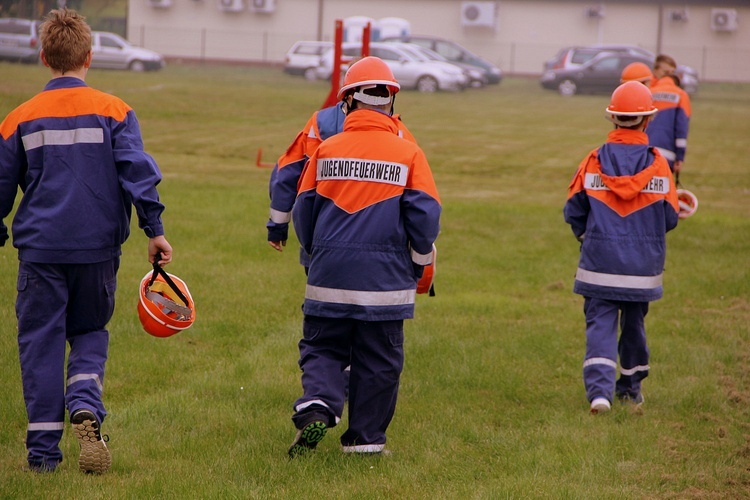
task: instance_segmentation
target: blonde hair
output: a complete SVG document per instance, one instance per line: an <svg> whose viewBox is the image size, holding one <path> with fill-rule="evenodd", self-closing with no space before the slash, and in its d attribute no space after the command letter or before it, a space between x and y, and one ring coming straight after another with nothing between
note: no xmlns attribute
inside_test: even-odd
<svg viewBox="0 0 750 500"><path fill-rule="evenodd" d="M40 37L45 59L50 68L63 74L67 72L81 68L85 63L92 46L90 26L85 22L85 18L73 10L65 9L51 10L40 28Z"/></svg>

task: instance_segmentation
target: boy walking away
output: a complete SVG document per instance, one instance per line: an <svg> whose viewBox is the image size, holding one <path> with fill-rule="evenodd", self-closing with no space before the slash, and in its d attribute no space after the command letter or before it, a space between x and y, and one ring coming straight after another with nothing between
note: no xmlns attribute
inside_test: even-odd
<svg viewBox="0 0 750 500"><path fill-rule="evenodd" d="M66 406L81 449L78 466L83 472L102 473L110 467L111 457L100 430L106 413L102 400L105 364L108 354L109 333L105 328L113 313L121 246L129 235L132 204L136 209L140 228L148 235L148 260L164 265L172 260L172 248L165 238L161 217L163 210L156 187L162 176L154 160L144 152L139 125L133 110L118 98L89 88L84 81L92 59L90 26L74 10L52 10L41 27L41 60L53 74L43 91L11 112L0 125L0 246L9 238L3 219L11 213L19 186L23 194L12 224L13 244L18 250L19 264L16 307L20 361L24 397L29 421L26 436L27 458L30 471L53 472L63 459L59 445L63 432ZM65 374L66 341L70 347Z"/></svg>
<svg viewBox="0 0 750 500"><path fill-rule="evenodd" d="M351 363L349 387L349 428L340 436L344 453L374 454L383 452L386 442L386 431L394 414L403 361L404 319L413 317L416 286L425 265L432 262L432 246L438 234L441 207L434 180L425 155L415 143L398 136L399 125L392 115L393 101L399 87L389 67L377 57L367 57L350 66L338 95L348 103L343 131L324 141L313 153L302 175L292 218L298 239L311 259L305 294L303 336L299 343L303 395L295 402L293 420L298 432L287 453L293 457L313 450L328 430L339 422L344 408L344 378L339 374Z"/></svg>
<svg viewBox="0 0 750 500"><path fill-rule="evenodd" d="M573 292L584 296L584 309L586 320L586 351L583 366L583 377L591 413L609 412L614 398L639 405L644 401L640 383L649 373L649 357L644 320L649 308L649 303L662 297L662 275L665 261L666 233L677 226L679 207L674 183L668 163L655 148L649 146L645 131L650 119L656 112L650 90L640 82L630 81L619 86L612 94L610 105L606 108L607 118L615 124L605 144L591 152L581 163L569 187L563 216L582 246ZM620 377L616 380L618 354L620 363Z"/></svg>

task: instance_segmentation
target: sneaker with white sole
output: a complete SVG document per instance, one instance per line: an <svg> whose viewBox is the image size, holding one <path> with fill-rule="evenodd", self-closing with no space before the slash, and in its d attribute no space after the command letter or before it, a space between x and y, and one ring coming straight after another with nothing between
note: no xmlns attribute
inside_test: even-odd
<svg viewBox="0 0 750 500"><path fill-rule="evenodd" d="M606 399L601 397L597 397L592 400L590 408L590 413L595 414L606 413L610 411L611 407L611 403Z"/></svg>
<svg viewBox="0 0 750 500"><path fill-rule="evenodd" d="M320 420L314 420L302 426L304 427L298 430L294 440L288 451L289 456L293 458L306 453L314 449L317 445L324 437L327 431L327 424Z"/></svg>
<svg viewBox="0 0 750 500"><path fill-rule="evenodd" d="M82 409L76 411L71 417L71 423L75 434L80 444L81 449L79 460L79 468L82 472L100 474L108 470L111 464L111 456L104 439L108 440L108 436L102 437L100 430L100 424L95 415L90 410Z"/></svg>

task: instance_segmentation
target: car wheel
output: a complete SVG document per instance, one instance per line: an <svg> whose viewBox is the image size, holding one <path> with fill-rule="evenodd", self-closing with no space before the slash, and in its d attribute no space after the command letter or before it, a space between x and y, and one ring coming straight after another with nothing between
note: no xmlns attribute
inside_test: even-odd
<svg viewBox="0 0 750 500"><path fill-rule="evenodd" d="M571 96L577 93L577 86L574 81L568 80L563 80L558 86L559 93L564 96Z"/></svg>
<svg viewBox="0 0 750 500"><path fill-rule="evenodd" d="M438 82L434 77L430 76L424 76L419 78L416 85L416 89L421 92L436 92L439 88Z"/></svg>
<svg viewBox="0 0 750 500"><path fill-rule="evenodd" d="M484 82L481 80L471 80L469 86L473 88L481 88L484 86Z"/></svg>
<svg viewBox="0 0 750 500"><path fill-rule="evenodd" d="M317 79L316 70L316 68L312 67L305 69L303 75L305 79L309 81L313 81Z"/></svg>
<svg viewBox="0 0 750 500"><path fill-rule="evenodd" d="M129 66L130 70L137 72L141 72L145 71L146 68L144 62L139 60L135 60L131 62Z"/></svg>

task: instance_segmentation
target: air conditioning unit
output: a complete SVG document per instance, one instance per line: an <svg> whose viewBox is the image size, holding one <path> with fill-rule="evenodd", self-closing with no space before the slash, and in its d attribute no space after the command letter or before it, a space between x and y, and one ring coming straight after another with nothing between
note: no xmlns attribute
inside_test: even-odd
<svg viewBox="0 0 750 500"><path fill-rule="evenodd" d="M688 22L688 12L686 8L681 10L676 10L670 11L669 15L669 19L674 22Z"/></svg>
<svg viewBox="0 0 750 500"><path fill-rule="evenodd" d="M601 5L597 6L593 6L587 7L585 11L586 17L594 19L600 19L605 17L604 7Z"/></svg>
<svg viewBox="0 0 750 500"><path fill-rule="evenodd" d="M737 11L734 9L711 9L711 29L715 31L725 31L729 32L737 30L738 20Z"/></svg>
<svg viewBox="0 0 750 500"><path fill-rule="evenodd" d="M226 12L240 12L244 10L245 6L244 0L217 0L217 5L219 10Z"/></svg>
<svg viewBox="0 0 750 500"><path fill-rule="evenodd" d="M252 12L259 13L270 13L274 12L276 7L275 0L250 0L249 8Z"/></svg>
<svg viewBox="0 0 750 500"><path fill-rule="evenodd" d="M172 4L172 0L146 0L147 5L151 7L158 8L166 8L171 7Z"/></svg>
<svg viewBox="0 0 750 500"><path fill-rule="evenodd" d="M461 26L475 27L479 26L486 27L495 27L496 23L496 2L492 1L463 1L461 4Z"/></svg>

